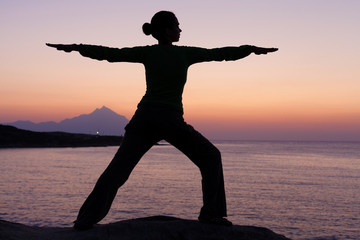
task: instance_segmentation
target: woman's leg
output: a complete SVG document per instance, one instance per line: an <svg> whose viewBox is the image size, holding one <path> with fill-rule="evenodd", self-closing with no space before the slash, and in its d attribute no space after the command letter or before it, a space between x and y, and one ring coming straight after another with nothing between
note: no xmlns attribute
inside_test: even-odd
<svg viewBox="0 0 360 240"><path fill-rule="evenodd" d="M121 145L113 159L98 180L93 190L82 206L80 210L76 221L74 227L78 229L82 229L91 228L93 224L97 223L105 217L108 212L115 197L118 189L120 187L125 183L132 171L141 158L156 142L156 140L145 135L141 135L132 133L126 133Z"/></svg>
<svg viewBox="0 0 360 240"><path fill-rule="evenodd" d="M165 139L181 151L195 164L199 167L202 177L203 205L200 213L200 217L209 218L221 218L227 216L226 209L226 203L221 155L218 149L209 141L191 126L183 122L182 126L169 131Z"/></svg>

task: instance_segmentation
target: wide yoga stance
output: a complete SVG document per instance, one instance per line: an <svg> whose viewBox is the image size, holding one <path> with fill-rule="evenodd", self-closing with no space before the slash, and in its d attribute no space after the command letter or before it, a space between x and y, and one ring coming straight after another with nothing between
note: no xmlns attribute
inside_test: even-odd
<svg viewBox="0 0 360 240"><path fill-rule="evenodd" d="M92 227L106 216L116 195L119 188L125 183L133 169L144 154L155 144L161 140L165 140L174 146L187 156L200 170L202 181L203 203L198 219L201 222L231 226L231 222L225 218L227 215L221 155L217 148L183 119L182 93L187 79L187 71L190 66L196 63L212 61L237 60L245 57L253 53L257 55L277 51L277 48L263 48L247 45L209 49L196 47L176 46L172 44L179 41L181 31L178 20L172 12L160 11L153 16L150 23L143 24L143 32L147 35L152 35L159 43L155 45L126 48L120 49L100 46L77 44L66 45L62 44L48 44L46 45L66 52L77 51L83 56L98 60L106 60L110 62L126 62L141 63L145 66L146 76L146 92L140 102L134 115L126 127L123 141L113 159L98 180L94 188L80 209L74 225L74 229L81 230L88 229Z"/></svg>

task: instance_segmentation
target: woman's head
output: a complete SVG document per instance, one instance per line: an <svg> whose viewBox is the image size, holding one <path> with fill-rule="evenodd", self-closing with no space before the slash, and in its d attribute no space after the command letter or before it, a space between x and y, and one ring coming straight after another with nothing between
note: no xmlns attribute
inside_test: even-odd
<svg viewBox="0 0 360 240"><path fill-rule="evenodd" d="M167 11L160 11L153 16L151 20L151 23L147 23L143 24L142 28L144 33L147 35L151 35L159 41L166 41L171 43L173 42L177 42L179 39L181 30L179 27L179 23L174 13Z"/></svg>

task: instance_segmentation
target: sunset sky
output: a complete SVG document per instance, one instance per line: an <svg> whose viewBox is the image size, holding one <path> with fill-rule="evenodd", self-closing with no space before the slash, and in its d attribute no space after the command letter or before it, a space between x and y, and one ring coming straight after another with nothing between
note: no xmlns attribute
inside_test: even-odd
<svg viewBox="0 0 360 240"><path fill-rule="evenodd" d="M57 121L87 113L104 106L130 119L145 90L144 67L140 64L102 62L81 57L78 53L64 53L45 46L45 43L78 43L102 45L121 48L142 45L151 45L157 43L153 38L142 33L141 26L160 10L171 10L178 16L182 33L179 45L197 46L208 48L248 44L266 47L279 47L279 52L259 56L253 55L235 62L216 62L196 64L190 67L183 97L185 120L211 139L302 140L335 140L360 141L360 0L272 0L220 0L184 0L180 1L162 0L149 1L141 0L107 0L103 1L85 0L39 1L1 0L0 5L0 84L0 124L20 120L30 120L34 122Z"/></svg>

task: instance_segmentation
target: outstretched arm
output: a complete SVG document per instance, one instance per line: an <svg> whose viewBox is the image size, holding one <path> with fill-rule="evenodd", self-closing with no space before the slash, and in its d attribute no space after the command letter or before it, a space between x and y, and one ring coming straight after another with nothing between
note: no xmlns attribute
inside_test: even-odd
<svg viewBox="0 0 360 240"><path fill-rule="evenodd" d="M58 50L68 52L75 51L79 51L79 45L75 44L56 44L46 43L47 46L55 48Z"/></svg>
<svg viewBox="0 0 360 240"><path fill-rule="evenodd" d="M260 47L252 46L253 50L252 48L252 52L256 54L256 55L265 54L277 51L279 49L277 48L264 48Z"/></svg>
<svg viewBox="0 0 360 240"><path fill-rule="evenodd" d="M190 52L190 61L189 59L190 64L209 61L231 61L240 59L248 56L253 53L259 55L277 51L279 48L263 48L255 46L249 45L242 45L238 47L227 47L208 49L204 48L188 47L188 51Z"/></svg>
<svg viewBox="0 0 360 240"><path fill-rule="evenodd" d="M78 51L82 56L87 57L98 60L106 60L110 62L130 62L143 63L144 49L147 47L143 47L123 48L121 49L117 48L113 48L101 46L82 44L54 44L46 43L47 46L55 48L58 50L67 52Z"/></svg>

